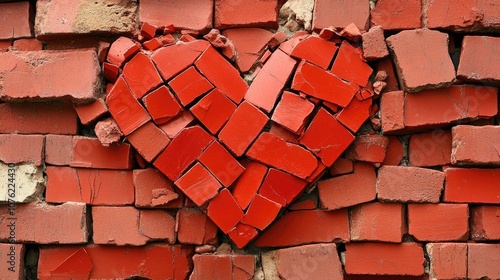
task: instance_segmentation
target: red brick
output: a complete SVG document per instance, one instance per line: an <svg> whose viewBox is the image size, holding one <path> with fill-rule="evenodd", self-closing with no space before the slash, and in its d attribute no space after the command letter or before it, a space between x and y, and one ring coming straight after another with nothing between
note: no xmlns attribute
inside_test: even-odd
<svg viewBox="0 0 500 280"><path fill-rule="evenodd" d="M237 156L241 156L259 134L267 123L268 119L266 115L248 102L244 102L239 105L232 116L220 132L218 139Z"/></svg>
<svg viewBox="0 0 500 280"><path fill-rule="evenodd" d="M112 144L116 144L120 143L120 141L123 135L113 118L108 118L103 120L99 121L95 124L94 131L98 139L104 147L108 147Z"/></svg>
<svg viewBox="0 0 500 280"><path fill-rule="evenodd" d="M213 141L204 151L197 160L201 163L226 187L228 187L233 184L236 179L246 170L218 141Z"/></svg>
<svg viewBox="0 0 500 280"><path fill-rule="evenodd" d="M382 243L351 243L346 245L345 262L345 270L347 274L385 275L397 275L418 276L424 274L424 253L420 244L416 243L386 244Z"/></svg>
<svg viewBox="0 0 500 280"><path fill-rule="evenodd" d="M500 165L500 153L499 155L500 145L498 142L500 135L500 127L496 126L479 126L460 125L452 128L452 143L451 160L452 164L463 165Z"/></svg>
<svg viewBox="0 0 500 280"><path fill-rule="evenodd" d="M301 138L300 143L304 145L309 149L313 151L315 155L317 155L326 166L331 166L340 156L354 140L354 136L329 113L323 108L321 108L313 119L311 123Z"/></svg>
<svg viewBox="0 0 500 280"><path fill-rule="evenodd" d="M253 227L242 223L238 223L228 234L228 235L233 243L239 248L243 248L249 243L255 239L258 235L259 234L257 230Z"/></svg>
<svg viewBox="0 0 500 280"><path fill-rule="evenodd" d="M280 50L276 50L271 56L254 80L248 89L244 99L268 113L271 112L274 107L278 97L289 79L297 63L295 60Z"/></svg>
<svg viewBox="0 0 500 280"><path fill-rule="evenodd" d="M315 244L282 249L266 252L262 254L262 262L264 273L269 279L278 279L281 277L284 279L304 279L327 280L344 280L342 266L338 256L337 249L335 244Z"/></svg>
<svg viewBox="0 0 500 280"><path fill-rule="evenodd" d="M419 134L415 134L410 137L409 148L409 161L411 166L433 166L446 165L450 164L452 149L452 135L450 131L440 130L435 130Z"/></svg>
<svg viewBox="0 0 500 280"><path fill-rule="evenodd" d="M343 81L338 77L320 68L305 61L302 61L298 66L293 79L292 85L292 89L300 91L310 96L333 103L342 107L347 106L360 87L352 83ZM331 91L335 90L336 94L332 96Z"/></svg>
<svg viewBox="0 0 500 280"><path fill-rule="evenodd" d="M30 2L26 1L14 3L1 3L0 6L0 39L10 39L24 37L31 37L32 35L30 20Z"/></svg>
<svg viewBox="0 0 500 280"><path fill-rule="evenodd" d="M132 207L118 207L94 206L92 209L93 233L93 240L94 244L112 244L120 246L129 245L139 246L153 240L168 240L175 243L174 233L175 225L174 218L162 210L138 210ZM160 236L158 236L157 229L161 229ZM154 211L156 214L151 215Z"/></svg>
<svg viewBox="0 0 500 280"><path fill-rule="evenodd" d="M13 49L17 50L18 51L39 51L43 50L43 46L42 42L34 38L30 38L32 39L19 39L14 41L13 44Z"/></svg>
<svg viewBox="0 0 500 280"><path fill-rule="evenodd" d="M110 47L108 53L107 57L107 61L117 66L121 66L127 61L133 57L140 49L140 44L132 39L122 36L113 42Z"/></svg>
<svg viewBox="0 0 500 280"><path fill-rule="evenodd" d="M467 258L468 262L467 271L468 275L468 279L472 279L476 280L483 279L496 279L500 278L500 268L498 265L500 258L500 244L477 244L469 243L468 246L468 253Z"/></svg>
<svg viewBox="0 0 500 280"><path fill-rule="evenodd" d="M389 139L388 137L376 134L368 134L364 135L358 135L355 140L346 153L346 157L353 160L362 161L378 164L382 163L384 160L386 155L387 147L389 143Z"/></svg>
<svg viewBox="0 0 500 280"><path fill-rule="evenodd" d="M101 98L97 99L97 100L87 104L76 105L75 107L76 113L77 113L81 123L84 125L88 125L95 121L101 117L108 112L107 106L104 100L104 99Z"/></svg>
<svg viewBox="0 0 500 280"><path fill-rule="evenodd" d="M128 169L132 168L133 161L132 160L132 150L130 145L125 143L120 143L104 147L97 138L93 138L80 136L75 136L73 139L73 151L70 165L73 167L98 168L111 169Z"/></svg>
<svg viewBox="0 0 500 280"><path fill-rule="evenodd" d="M190 109L193 115L215 136L219 131L230 118L233 114L237 106L228 98L218 90L215 89L209 93Z"/></svg>
<svg viewBox="0 0 500 280"><path fill-rule="evenodd" d="M471 235L471 239L476 240L500 240L500 206L483 206L471 207L471 223L470 227Z"/></svg>
<svg viewBox="0 0 500 280"><path fill-rule="evenodd" d="M232 193L236 201L241 209L245 210L248 206L259 189L261 185L268 170L266 166L256 162L250 162L245 165L245 170L237 180L232 188Z"/></svg>
<svg viewBox="0 0 500 280"><path fill-rule="evenodd" d="M31 162L38 166L42 164L44 160L44 144L45 140L43 135L34 135L0 134L0 160L6 163L16 163Z"/></svg>
<svg viewBox="0 0 500 280"><path fill-rule="evenodd" d="M240 103L248 90L248 86L244 80L241 77L238 70L237 70L222 56L213 48L209 47L198 59L195 63L195 65L199 70L217 89L228 97L234 102L238 104Z"/></svg>
<svg viewBox="0 0 500 280"><path fill-rule="evenodd" d="M146 95L142 100L145 106L152 117L155 123L162 124L171 120L177 116L181 113L182 108L177 100L174 96L166 86L162 86L157 89Z"/></svg>
<svg viewBox="0 0 500 280"><path fill-rule="evenodd" d="M380 108L380 113L382 124L382 130L384 134L390 134L395 133L404 129L405 127L404 112L405 94L403 91L394 91L390 92L383 93L380 102L381 110Z"/></svg>
<svg viewBox="0 0 500 280"><path fill-rule="evenodd" d="M292 246L311 243L328 242L347 242L350 240L349 233L349 226L347 210L330 211L314 210L305 210L303 211L294 211L287 213L281 218L271 225L257 240L255 244L260 247L277 247Z"/></svg>
<svg viewBox="0 0 500 280"><path fill-rule="evenodd" d="M271 0L261 0L250 2L240 2L236 3L229 0L215 0L215 13L214 20L215 28L219 29L223 29L246 26L247 27L258 27L277 28L278 24L277 20L278 14L278 5L277 1Z"/></svg>
<svg viewBox="0 0 500 280"><path fill-rule="evenodd" d="M376 196L376 178L375 169L371 164L356 162L354 165L354 173L328 179L318 182L318 194L322 207L328 210L333 210L347 207L375 200Z"/></svg>
<svg viewBox="0 0 500 280"><path fill-rule="evenodd" d="M403 236L406 232L405 209L403 204L374 202L360 205L355 207L350 210L350 233L352 241L376 241L401 243Z"/></svg>
<svg viewBox="0 0 500 280"><path fill-rule="evenodd" d="M352 23L354 23L361 31L368 30L368 20L370 13L369 1L358 0L343 2L344 1L321 0L315 0L314 10L313 27L316 30L320 30L331 26L335 28L343 28Z"/></svg>
<svg viewBox="0 0 500 280"><path fill-rule="evenodd" d="M394 59L400 83L403 89L413 92L420 91L426 88L444 87L451 84L455 81L455 69L448 51L448 46L449 36L445 33L433 30L421 29L415 30L406 30L387 38L387 43L394 55ZM421 61L421 64L415 64L415 61ZM427 69L423 73L421 69Z"/></svg>
<svg viewBox="0 0 500 280"><path fill-rule="evenodd" d="M426 245L426 250L430 260L429 270L429 279L466 279L467 275L467 244L463 243L430 243Z"/></svg>
<svg viewBox="0 0 500 280"><path fill-rule="evenodd" d="M280 204L284 207L288 205L298 196L302 193L306 186L307 182L289 174L275 169L270 168L268 172L262 183L259 194L271 200Z"/></svg>
<svg viewBox="0 0 500 280"><path fill-rule="evenodd" d="M446 202L451 202L456 203L460 202L465 203L476 203L493 204L500 203L500 186L498 183L498 179L500 175L500 169L476 169L450 168L445 170L446 178L443 200Z"/></svg>
<svg viewBox="0 0 500 280"><path fill-rule="evenodd" d="M125 80L131 91L136 98L141 98L147 93L153 89L159 86L163 81L158 72L156 68L151 60L146 54L142 53L138 53L128 62L126 64L123 69L123 77Z"/></svg>
<svg viewBox="0 0 500 280"><path fill-rule="evenodd" d="M77 134L78 128L78 124L76 112L70 104L64 103L4 103L0 105L0 133L35 134Z"/></svg>
<svg viewBox="0 0 500 280"><path fill-rule="evenodd" d="M176 221L177 240L182 244L192 244L197 245L212 244L216 244L218 240L217 237L218 228L208 217L206 214L197 209L183 208L177 212Z"/></svg>
<svg viewBox="0 0 500 280"><path fill-rule="evenodd" d="M225 233L227 233L233 229L236 225L243 218L244 214L240 207L239 207L231 193L227 189L223 189L216 197L211 200L208 206L207 210L207 214L214 223Z"/></svg>
<svg viewBox="0 0 500 280"><path fill-rule="evenodd" d="M420 0L412 0L408 1L400 0L379 0L371 12L371 25L374 26L379 25L386 30L390 30L413 29L422 27L422 4Z"/></svg>
<svg viewBox="0 0 500 280"><path fill-rule="evenodd" d="M493 58L497 55L497 50L500 46L500 38L481 36L465 36L463 40L459 66L458 67L457 74L460 79L471 81L496 82L500 82L500 67Z"/></svg>
<svg viewBox="0 0 500 280"><path fill-rule="evenodd" d="M389 143L387 147L386 154L383 162L381 163L384 165L399 165L402 160L404 156L405 150L402 143L401 142L397 137L393 136L389 136Z"/></svg>
<svg viewBox="0 0 500 280"><path fill-rule="evenodd" d="M408 204L408 226L409 234L413 236L416 240L423 241L439 242L440 241L463 241L468 239L469 231L468 225L469 215L468 204Z"/></svg>
<svg viewBox="0 0 500 280"><path fill-rule="evenodd" d="M380 26L374 26L367 32L362 35L362 39L363 43L362 45L364 58L370 61L375 60L381 59L388 56L389 52L385 40L384 33L384 29Z"/></svg>
<svg viewBox="0 0 500 280"><path fill-rule="evenodd" d="M202 152L214 139L214 138L199 126L194 126L182 130L172 141L162 153L158 156L153 165L172 181L177 180L181 175L199 156Z"/></svg>
<svg viewBox="0 0 500 280"><path fill-rule="evenodd" d="M230 255L226 254L212 255L202 255L196 254L193 258L194 268L189 280L201 280L206 279L207 275L209 275L214 279L253 279L255 268L255 256L251 255Z"/></svg>
<svg viewBox="0 0 500 280"><path fill-rule="evenodd" d="M27 52L14 52L0 53L0 59L2 63L0 66L0 72L4 72L0 80L0 84L2 87L1 99L6 100L41 100L46 101L52 99L60 100L65 99L77 102L88 102L94 100L101 92L100 70L96 52L93 50L72 50L62 52L58 51L54 52L47 51ZM64 74L64 79L61 78L61 69L65 69Z"/></svg>
<svg viewBox="0 0 500 280"><path fill-rule="evenodd" d="M133 170L133 178L135 189L135 206L139 208L171 208L182 207L183 205L184 196L180 194L173 188L173 184L163 175L158 171L149 167L148 169Z"/></svg>
<svg viewBox="0 0 500 280"><path fill-rule="evenodd" d="M309 36L303 39L297 41L299 42L293 46L289 53L293 57L299 59L303 59L315 65L327 70L330 65L333 58L338 49L338 47L332 42L328 41L316 36ZM279 47L284 51L284 44ZM294 42L291 40L287 42Z"/></svg>
<svg viewBox="0 0 500 280"><path fill-rule="evenodd" d="M139 18L140 22L146 22L150 24L162 27L172 24L178 29L185 29L199 31L204 31L212 28L212 23L214 0L206 0L193 2L178 0L173 1L169 0L163 0L159 1L151 0L146 0L139 3Z"/></svg>
<svg viewBox="0 0 500 280"><path fill-rule="evenodd" d="M317 160L309 150L305 149L298 145L287 143L282 139L264 131L257 139L246 153L248 157L257 161L284 171L303 179L309 177L315 170L318 164Z"/></svg>
<svg viewBox="0 0 500 280"><path fill-rule="evenodd" d="M88 225L86 205L82 203L70 203L59 205L51 205L44 203L17 204L14 212L10 212L7 204L0 206L0 225L2 229L0 232L0 241L7 242L11 235L8 227L12 221L12 216L16 217L15 240L18 243L54 244L79 244L88 242Z"/></svg>
<svg viewBox="0 0 500 280"><path fill-rule="evenodd" d="M182 110L178 115L171 120L166 123L160 125L160 129L162 129L170 139L172 139L176 137L182 130L193 123L195 119L193 115L187 110Z"/></svg>
<svg viewBox="0 0 500 280"><path fill-rule="evenodd" d="M211 173L204 167L200 163L196 163L193 167L186 172L182 177L175 181L175 185L190 199L197 205L201 206L216 196L217 196L218 190L223 187Z"/></svg>
<svg viewBox="0 0 500 280"><path fill-rule="evenodd" d="M211 83L204 77L192 66L178 75L169 82L169 85L173 90L181 103L185 106L189 104L199 97L203 95L209 91L214 88Z"/></svg>
<svg viewBox="0 0 500 280"><path fill-rule="evenodd" d="M35 31L38 38L49 38L57 36L72 34L106 33L121 34L133 34L137 31L136 22L136 16L137 4L134 2L124 2L117 0L113 0L108 3L96 3L90 4L85 1L74 1L70 6L64 1L41 0L37 2L37 11L35 21Z"/></svg>
<svg viewBox="0 0 500 280"><path fill-rule="evenodd" d="M448 88L424 90L416 94L406 94L401 91L386 93L382 94L381 105L381 112L382 128L385 134L391 134L418 131L431 128L447 126L451 123L487 118L497 115L498 110L497 105L498 94L498 90L492 87L488 87L465 85L456 85Z"/></svg>
<svg viewBox="0 0 500 280"><path fill-rule="evenodd" d="M338 158L330 168L330 174L333 176L343 175L347 174L352 173L354 169L353 166L353 161L349 159L343 158Z"/></svg>
<svg viewBox="0 0 500 280"><path fill-rule="evenodd" d="M207 41L198 40L188 43L181 43L161 48L155 51L151 57L164 80L169 80L186 69L193 64L196 60L210 45ZM172 57L176 57L176 59L171 59Z"/></svg>
<svg viewBox="0 0 500 280"><path fill-rule="evenodd" d="M427 14L427 24L428 28L432 28L447 29L457 31L491 31L499 28L499 20L498 16L500 9L495 5L491 5L492 2L487 0L477 0L479 1L469 0L449 3L446 1L439 0L430 2L426 8ZM445 17L439 16L446 12L449 16Z"/></svg>
<svg viewBox="0 0 500 280"><path fill-rule="evenodd" d="M395 166L382 166L378 171L377 191L379 200L389 201L426 203L438 203L443 189L445 174L442 172L434 170L415 167Z"/></svg>
<svg viewBox="0 0 500 280"><path fill-rule="evenodd" d="M50 203L79 202L94 205L125 205L134 203L134 187L132 173L131 171L90 169L64 167L46 166L47 179L46 190L46 201Z"/></svg>
<svg viewBox="0 0 500 280"><path fill-rule="evenodd" d="M5 260L0 266L0 278L8 280L25 279L25 263L24 259L25 255L25 244L0 244L0 257Z"/></svg>
<svg viewBox="0 0 500 280"><path fill-rule="evenodd" d="M170 142L169 138L167 137L165 133L152 122L148 122L133 132L127 137L128 141L132 144L135 149L143 158L149 162L152 162L165 148Z"/></svg>
<svg viewBox="0 0 500 280"><path fill-rule="evenodd" d="M107 81L111 83L115 83L119 76L121 72L121 70L119 66L111 63L105 62L104 61L102 68L102 73L104 77Z"/></svg>
<svg viewBox="0 0 500 280"><path fill-rule="evenodd" d="M222 34L228 38L233 44L238 55L236 57L236 64L241 72L248 72L258 59L259 59L260 55L264 53L266 44L269 42L274 34L264 29L258 28L238 28L225 30ZM259 60L264 63L262 56Z"/></svg>
<svg viewBox="0 0 500 280"><path fill-rule="evenodd" d="M306 99L287 91L285 91L282 95L281 99L275 109L271 119L275 122L285 127L291 131L297 133L304 129L305 124L308 117L312 112L314 108L314 104L313 104Z"/></svg>
<svg viewBox="0 0 500 280"><path fill-rule="evenodd" d="M255 195L246 213L241 222L250 225L258 229L263 230L269 226L269 224L275 220L281 209L281 204L280 204L260 195Z"/></svg>
<svg viewBox="0 0 500 280"><path fill-rule="evenodd" d="M299 144L299 140L300 136L292 132L286 128L276 123L272 122L270 126L269 133L270 133L284 140L289 143L298 144Z"/></svg>
<svg viewBox="0 0 500 280"><path fill-rule="evenodd" d="M151 117L144 108L137 100L130 90L125 81L122 77L120 77L106 96L106 102L108 105L109 111L120 128L124 135L128 135L147 122L151 119Z"/></svg>
<svg viewBox="0 0 500 280"><path fill-rule="evenodd" d="M357 84L363 87L367 86L369 78L373 71L370 66L366 63L362 57L351 44L347 41L343 41L335 60L331 69L331 73L343 79Z"/></svg>
<svg viewBox="0 0 500 280"><path fill-rule="evenodd" d="M336 116L338 121L348 128L354 133L358 131L359 129L368 118L370 114L370 110L372 105L372 99L368 99L360 101L358 98L353 98L349 104L341 111Z"/></svg>
<svg viewBox="0 0 500 280"><path fill-rule="evenodd" d="M97 245L54 247L44 247L40 249L40 253L38 269L38 278L41 280L49 280L55 277L79 279L105 279L139 277L154 279L186 279L192 267L192 262L191 258L194 253L191 247L176 245L170 245L158 243L141 247L133 247L101 246Z"/></svg>

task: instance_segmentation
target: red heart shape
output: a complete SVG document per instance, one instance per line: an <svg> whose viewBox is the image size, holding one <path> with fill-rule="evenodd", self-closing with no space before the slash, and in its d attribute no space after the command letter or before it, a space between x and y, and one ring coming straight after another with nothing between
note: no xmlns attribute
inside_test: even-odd
<svg viewBox="0 0 500 280"><path fill-rule="evenodd" d="M170 44L149 51L142 49L138 43L126 38L120 38L112 45L104 71L107 78L115 82L106 99L110 113L127 139L144 158L168 178L172 183L198 206L202 208L218 227L231 238L238 247L242 248L265 230L290 203L321 177L326 169L334 163L355 139L354 135L369 116L373 93L369 80L372 70L350 43L339 38L329 41L315 35L299 34L282 44L268 44L268 52L263 44L253 58L245 58L263 65L251 84L247 85L240 72L207 41L183 37L181 41L169 40ZM118 77L121 64L124 70Z"/></svg>

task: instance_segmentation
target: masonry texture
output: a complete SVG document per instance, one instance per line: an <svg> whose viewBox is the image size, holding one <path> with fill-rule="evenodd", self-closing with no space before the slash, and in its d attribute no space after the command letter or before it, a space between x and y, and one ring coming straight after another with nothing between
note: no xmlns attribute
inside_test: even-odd
<svg viewBox="0 0 500 280"><path fill-rule="evenodd" d="M0 279L255 279L348 280L371 279L500 279L500 123L498 92L500 84L500 3L492 0L457 1L445 0L246 0L139 0L71 1L54 0L0 1Z"/></svg>

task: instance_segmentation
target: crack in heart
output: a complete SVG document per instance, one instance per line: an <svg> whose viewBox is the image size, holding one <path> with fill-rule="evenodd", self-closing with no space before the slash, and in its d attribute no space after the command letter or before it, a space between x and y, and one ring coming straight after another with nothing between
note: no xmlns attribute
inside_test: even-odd
<svg viewBox="0 0 500 280"><path fill-rule="evenodd" d="M274 52L261 61L255 56L255 79L248 85L243 79L241 73L206 41L183 37L178 42L149 51L141 48L139 43L123 37L113 43L108 54L108 67L104 67L105 75L114 85L108 93L106 100L110 112L120 129L141 156L167 177L177 188L206 213L221 230L241 249L252 241L276 219L298 196L317 182L355 139L355 133L368 118L374 93L369 81L372 71L356 47L338 37L328 41L315 35L300 34L272 48L271 40L260 48L259 57L269 50ZM115 69L111 73L105 69ZM118 75L122 65L122 74Z"/></svg>

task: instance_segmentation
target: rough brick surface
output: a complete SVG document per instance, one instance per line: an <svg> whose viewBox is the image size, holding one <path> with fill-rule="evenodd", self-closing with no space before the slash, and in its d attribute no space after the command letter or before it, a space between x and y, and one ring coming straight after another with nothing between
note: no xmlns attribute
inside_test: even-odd
<svg viewBox="0 0 500 280"><path fill-rule="evenodd" d="M467 276L467 244L461 243L430 243L426 245L426 250L429 257L430 263L429 279L465 279Z"/></svg>
<svg viewBox="0 0 500 280"><path fill-rule="evenodd" d="M175 245L158 244L149 245L142 247L126 247L90 245L82 246L50 247L43 247L40 251L38 270L38 278L41 280L48 280L57 277L68 277L84 279L90 278L95 279L129 278L132 275L152 279L186 279L192 266L192 262L191 258L194 253L191 247Z"/></svg>
<svg viewBox="0 0 500 280"><path fill-rule="evenodd" d="M500 165L500 144L497 140L500 136L500 127L496 126L480 126L482 127L463 125L452 127L452 148L451 161L453 164L464 165L470 164L475 165Z"/></svg>
<svg viewBox="0 0 500 280"><path fill-rule="evenodd" d="M467 270L469 279L473 279L477 280L487 278L492 279L496 279L500 278L500 268L498 264L500 260L500 244L468 244L468 265Z"/></svg>
<svg viewBox="0 0 500 280"><path fill-rule="evenodd" d="M37 9L35 23L35 32L38 38L49 38L57 35L70 34L109 33L119 33L132 34L137 31L136 22L137 1L115 0L109 0L104 2L74 1L70 6L63 0L43 0L36 3Z"/></svg>
<svg viewBox="0 0 500 280"><path fill-rule="evenodd" d="M53 165L69 165L71 161L73 137L69 135L50 134L45 136L45 163Z"/></svg>
<svg viewBox="0 0 500 280"><path fill-rule="evenodd" d="M408 204L408 233L413 236L416 240L423 241L439 242L440 241L463 241L467 239L469 234L469 210L467 204Z"/></svg>
<svg viewBox="0 0 500 280"><path fill-rule="evenodd" d="M184 208L177 212L176 222L176 226L177 238L180 243L185 244L193 244L198 245L209 244L213 244L217 242L217 226L210 220L206 214L196 209Z"/></svg>
<svg viewBox="0 0 500 280"><path fill-rule="evenodd" d="M0 206L0 225L2 230L0 232L0 241L5 242L13 238L16 242L46 244L79 244L87 242L89 233L86 205L82 203L70 203L59 205L52 205L41 203L18 204L12 211L7 204ZM13 220L8 218L15 218L14 234L10 233ZM64 234L59 233L64 232Z"/></svg>
<svg viewBox="0 0 500 280"><path fill-rule="evenodd" d="M2 63L0 66L0 98L4 100L28 100L67 99L79 102L86 102L95 99L102 91L101 87L100 70L96 52L92 50L73 50L71 51L54 52L48 51L26 52L14 52L0 53L0 59ZM64 74L60 73L60 69L65 69Z"/></svg>
<svg viewBox="0 0 500 280"><path fill-rule="evenodd" d="M405 209L402 204L392 203L384 203L376 202L359 205L353 208L350 212L350 224L351 240L356 241L372 241L393 242L397 243L401 242L403 236L406 232Z"/></svg>
<svg viewBox="0 0 500 280"><path fill-rule="evenodd" d="M14 3L0 3L0 40L6 39L10 39L24 37L31 37L32 34L30 26L30 2L26 1Z"/></svg>
<svg viewBox="0 0 500 280"><path fill-rule="evenodd" d="M378 0L371 12L371 19L370 19L372 26L379 25L386 30L397 30L418 28L422 27L422 17L421 13L422 9L422 2L419 0Z"/></svg>
<svg viewBox="0 0 500 280"><path fill-rule="evenodd" d="M500 207L496 206L489 206L483 205L481 206L473 207L470 214L471 218L470 233L471 231L471 239L478 240L500 240Z"/></svg>
<svg viewBox="0 0 500 280"><path fill-rule="evenodd" d="M489 81L500 82L500 65L498 64L491 58L496 56L500 47L500 38L484 36L465 36L462 45L462 51L460 57L460 63L457 72L459 78L471 81L482 81L486 82Z"/></svg>
<svg viewBox="0 0 500 280"><path fill-rule="evenodd" d="M207 275L211 275L215 279L253 279L255 268L255 257L251 255L231 255L227 254L219 255L202 255L196 254L193 258L193 263L194 267L189 279L192 280L201 280L206 279Z"/></svg>
<svg viewBox="0 0 500 280"><path fill-rule="evenodd" d="M428 88L444 87L452 84L455 80L455 70L451 59L448 53L448 35L438 31L422 29L416 30L406 30L387 38L387 43L393 54L400 83L403 89L413 92ZM415 61L421 61L416 65Z"/></svg>
<svg viewBox="0 0 500 280"><path fill-rule="evenodd" d="M250 2L246 1L215 0L215 13L214 17L215 28L222 29L245 26L252 27L259 27L276 28L278 25L277 19L278 15L278 2L274 0L258 0Z"/></svg>
<svg viewBox="0 0 500 280"><path fill-rule="evenodd" d="M324 0L315 0L314 10L313 27L316 30L320 30L332 26L338 28L343 28L352 23L353 23L361 30L368 30L368 20L370 12L369 1L363 0L346 1Z"/></svg>
<svg viewBox="0 0 500 280"><path fill-rule="evenodd" d="M362 35L363 47L363 51L364 57L368 60L376 60L381 59L389 55L389 52L385 41L383 28L379 26L371 27L370 30Z"/></svg>
<svg viewBox="0 0 500 280"><path fill-rule="evenodd" d="M346 244L345 267L346 274L384 275L401 275L414 276L423 275L424 271L424 253L420 244L416 243L386 244L388 243L352 243Z"/></svg>
<svg viewBox="0 0 500 280"><path fill-rule="evenodd" d="M6 260L0 264L0 278L8 280L25 279L25 275L24 266L25 262L24 260L25 248L25 244L0 244L0 258Z"/></svg>
<svg viewBox="0 0 500 280"><path fill-rule="evenodd" d="M262 254L262 264L265 276L271 279L278 279L281 277L287 279L300 279L337 280L344 279L341 265L335 244L314 244L282 249L266 252Z"/></svg>
<svg viewBox="0 0 500 280"><path fill-rule="evenodd" d="M77 134L78 124L76 112L70 104L64 103L0 103L0 121L2 125L0 127L0 133L35 134Z"/></svg>
<svg viewBox="0 0 500 280"><path fill-rule="evenodd" d="M428 166L437 166L450 164L451 160L452 146L452 136L450 131L441 130L437 129L430 132L415 134L411 136L409 144L409 160L411 166L419 166L423 167Z"/></svg>
<svg viewBox="0 0 500 280"><path fill-rule="evenodd" d="M214 0L193 1L174 0L176 1L166 0L159 1L155 0L146 0L139 3L139 18L140 22L146 22L153 25L160 26L167 26L172 24L177 28L199 31L203 31L212 28L212 22Z"/></svg>
<svg viewBox="0 0 500 280"><path fill-rule="evenodd" d="M439 171L428 169L414 167L392 166L382 166L378 172L377 191L379 200L406 202L421 202L438 203L443 189L445 174Z"/></svg>
<svg viewBox="0 0 500 280"><path fill-rule="evenodd" d="M488 31L498 30L500 27L500 19L499 15L500 9L499 5L494 5L492 1L486 0L469 0L458 2L451 2L444 0L436 0L434 1L430 1L426 9L427 27L433 29L437 28L442 29L447 29L457 31L475 31L479 30ZM448 16L442 17L443 13L447 13Z"/></svg>
<svg viewBox="0 0 500 280"><path fill-rule="evenodd" d="M41 135L32 135L0 134L0 160L6 163L24 163L31 162L38 166L42 164L44 156L44 144L45 138Z"/></svg>

